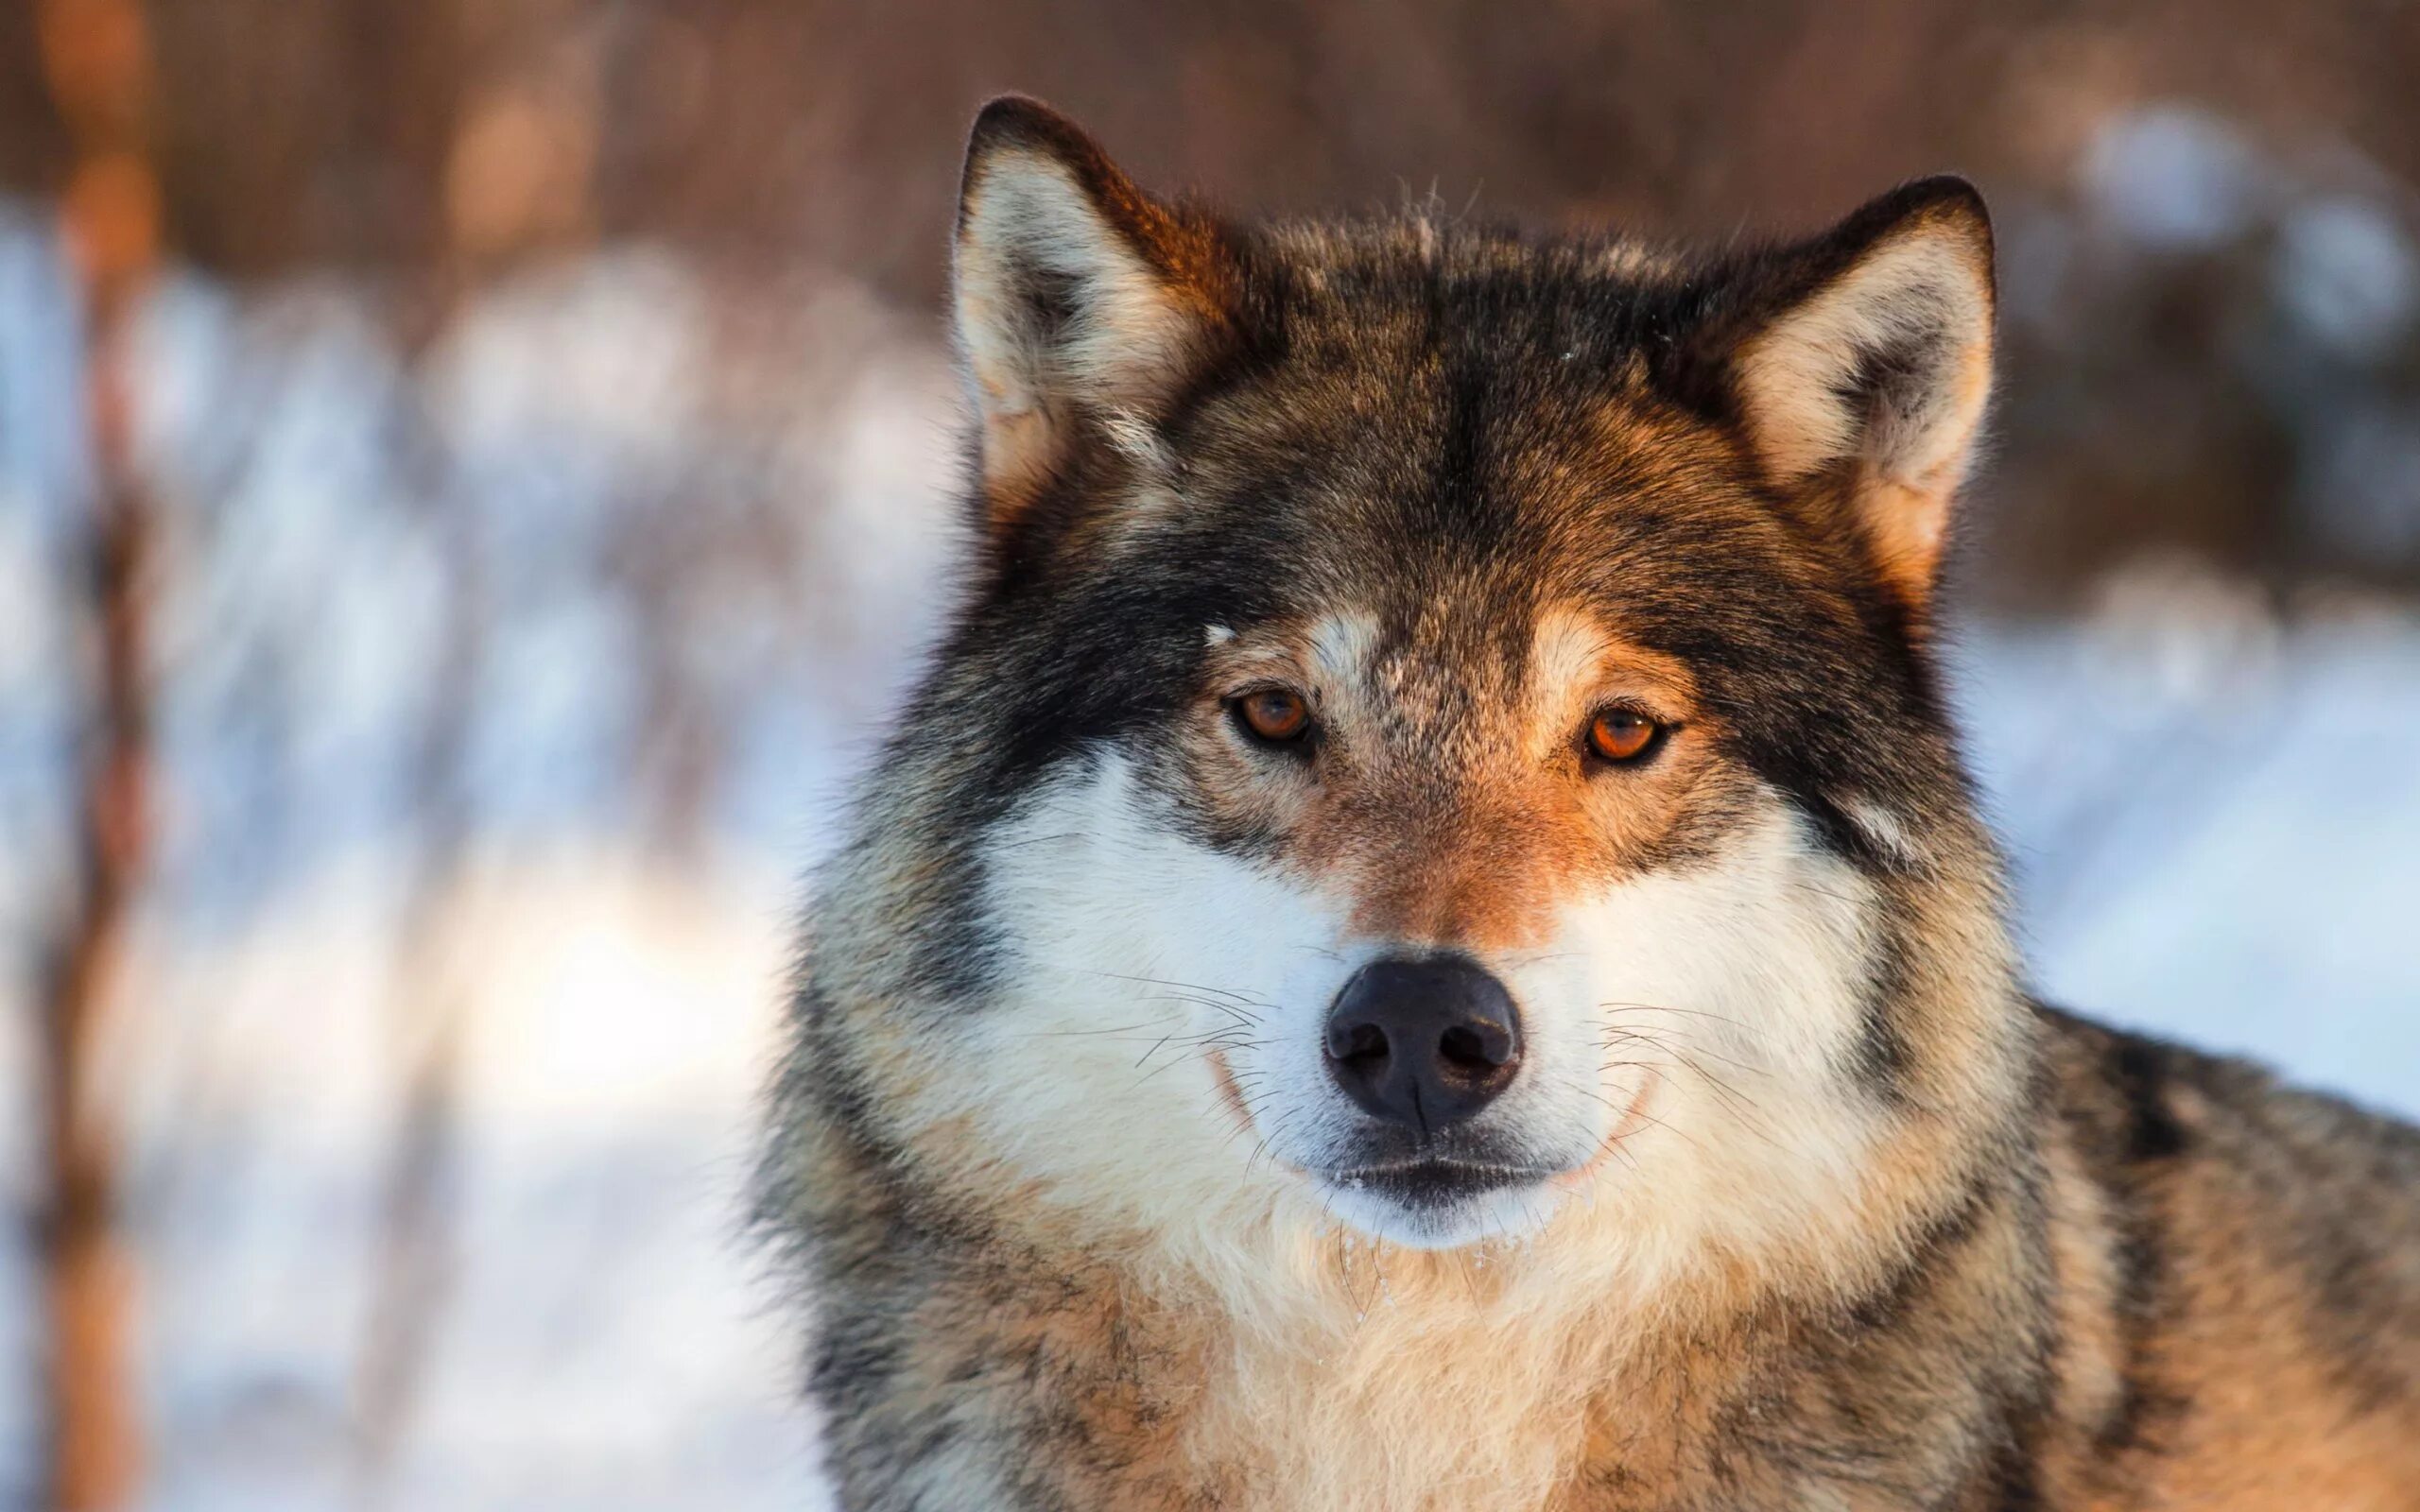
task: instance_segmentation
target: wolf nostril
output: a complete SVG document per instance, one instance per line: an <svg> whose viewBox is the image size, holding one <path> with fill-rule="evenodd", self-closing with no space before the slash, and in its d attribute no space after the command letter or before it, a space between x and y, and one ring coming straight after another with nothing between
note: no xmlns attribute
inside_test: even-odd
<svg viewBox="0 0 2420 1512"><path fill-rule="evenodd" d="M1456 1024L1445 1028L1439 1041L1439 1053L1447 1065L1470 1074L1484 1074L1505 1064L1510 1055L1510 1037L1500 1026L1492 1023L1481 1025Z"/></svg>
<svg viewBox="0 0 2420 1512"><path fill-rule="evenodd" d="M1390 1044L1384 1030L1377 1023L1365 1022L1344 1025L1332 1024L1328 1036L1328 1054L1340 1062L1354 1062L1371 1066L1383 1062L1390 1055Z"/></svg>
<svg viewBox="0 0 2420 1512"><path fill-rule="evenodd" d="M1503 984L1470 961L1449 956L1417 960L1389 959L1370 963L1348 982L1332 1007L1324 1037L1329 1072L1341 1090L1367 1111L1426 1137L1436 1129L1469 1117L1507 1088L1514 1078L1521 1054L1518 1014Z"/></svg>

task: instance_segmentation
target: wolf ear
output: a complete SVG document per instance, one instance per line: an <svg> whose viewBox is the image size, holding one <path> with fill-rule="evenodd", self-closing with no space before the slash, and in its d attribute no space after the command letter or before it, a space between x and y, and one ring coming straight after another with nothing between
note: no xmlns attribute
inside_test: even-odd
<svg viewBox="0 0 2420 1512"><path fill-rule="evenodd" d="M1170 395L1226 323L1230 268L1212 227L1180 215L1141 192L1078 127L1038 102L1011 94L987 103L974 124L961 183L954 254L954 317L979 418L984 495L994 526L1013 517L1065 458L1080 429L1090 423L1127 436Z"/></svg>
<svg viewBox="0 0 2420 1512"><path fill-rule="evenodd" d="M1865 205L1828 232L1781 254L1755 278L1745 330L1734 324L1725 335L1731 393L1754 455L1772 482L1796 487L1829 470L1841 470L1853 520L1880 572L1912 609L1927 606L1945 542L1951 504L1976 445L1990 389L1995 301L1992 232L1981 196L1962 178L1941 177L1913 182Z"/></svg>

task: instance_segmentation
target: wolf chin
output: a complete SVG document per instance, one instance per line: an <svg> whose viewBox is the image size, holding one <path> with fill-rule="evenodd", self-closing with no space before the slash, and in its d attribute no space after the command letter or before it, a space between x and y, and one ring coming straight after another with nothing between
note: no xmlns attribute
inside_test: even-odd
<svg viewBox="0 0 2420 1512"><path fill-rule="evenodd" d="M840 1505L862 1512L1634 1510L2420 1507L2420 1135L2245 1067L2097 1027L2031 1002L2004 922L2001 870L1947 722L1936 641L1935 579L1991 387L1995 290L1985 207L1958 179L1907 184L1810 239L1689 253L1606 234L1529 234L1440 216L1255 224L1147 195L1062 117L1010 97L976 121L957 215L954 313L972 400L970 569L952 626L857 802L849 843L819 883L758 1200L813 1315L807 1369Z"/></svg>

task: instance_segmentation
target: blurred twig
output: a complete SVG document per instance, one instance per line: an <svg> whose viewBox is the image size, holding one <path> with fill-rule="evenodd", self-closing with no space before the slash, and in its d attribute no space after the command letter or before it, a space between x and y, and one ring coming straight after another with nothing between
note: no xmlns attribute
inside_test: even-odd
<svg viewBox="0 0 2420 1512"><path fill-rule="evenodd" d="M389 974L398 1057L404 1067L402 1108L382 1179L365 1331L354 1376L356 1493L365 1508L382 1504L422 1392L437 1325L452 1291L455 1264L454 1211L458 1177L457 1118L462 985L446 945L447 907L461 885L471 820L464 773L477 669L485 641L477 543L463 504L449 485L450 463L421 409L424 342L410 347L413 490L437 514L447 584L433 696L413 764L413 802L418 846ZM441 294L424 330L441 331L454 299Z"/></svg>
<svg viewBox="0 0 2420 1512"><path fill-rule="evenodd" d="M161 191L149 150L150 76L145 17L135 0L43 0L37 16L47 84L74 148L63 202L64 227L87 319L85 400L91 431L91 576L85 603L97 646L85 737L78 751L80 801L71 910L47 964L44 1073L49 1201L42 1236L48 1334L46 1502L62 1512L97 1512L129 1504L140 1471L140 1437L130 1359L132 1264L115 1227L118 1146L96 1089L95 1061L123 967L129 922L150 857L153 757L146 631L159 519L136 456L130 327L160 259Z"/></svg>
<svg viewBox="0 0 2420 1512"><path fill-rule="evenodd" d="M476 498L462 487L451 443L435 415L433 362L482 278L541 223L557 232L582 219L589 163L580 145L595 136L593 94L578 87L579 48L569 64L544 52L462 94L449 124L442 231L417 301L397 312L396 335L406 361L405 483L435 534L446 585L431 700L413 763L413 810L418 844L390 973L404 1098L384 1177L365 1335L355 1367L355 1494L366 1508L383 1503L424 1386L433 1345L454 1287L460 1167L458 1108L468 985L454 953L475 816L467 769L492 606ZM561 226L531 211L541 199Z"/></svg>
<svg viewBox="0 0 2420 1512"><path fill-rule="evenodd" d="M354 1366L354 1467L356 1501L367 1509L386 1504L398 1457L424 1392L431 1348L454 1285L458 1161L457 1132L463 988L447 946L448 905L461 885L473 816L464 770L485 635L485 590L475 524L455 482L451 454L427 411L427 358L459 309L466 276L450 255L430 271L423 300L398 316L405 360L404 476L411 496L428 512L446 582L431 697L412 760L411 793L415 854L388 973L396 1057L403 1069L399 1120L382 1175L363 1336Z"/></svg>

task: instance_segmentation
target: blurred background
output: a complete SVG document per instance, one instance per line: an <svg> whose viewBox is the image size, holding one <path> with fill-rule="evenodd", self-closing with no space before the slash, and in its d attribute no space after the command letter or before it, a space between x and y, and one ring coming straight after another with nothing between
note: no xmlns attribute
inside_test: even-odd
<svg viewBox="0 0 2420 1512"><path fill-rule="evenodd" d="M1086 120L1140 178L1273 209L1378 208L1428 194L1465 213L1700 233L1816 226L1900 178L1952 167L1979 179L1999 216L2005 356L1996 458L1970 498L1957 655L1977 761L2016 864L2026 937L2047 991L2109 1016L2274 1057L2304 1078L2416 1114L2420 1109L2420 8L2407 3L1571 0L1160 6L1078 0L26 0L0 9L0 1505L80 1509L814 1507L813 1431L786 1402L790 1329L738 1233L751 1120L803 871L944 596L957 398L939 307L961 130L988 93L1036 92Z"/></svg>

